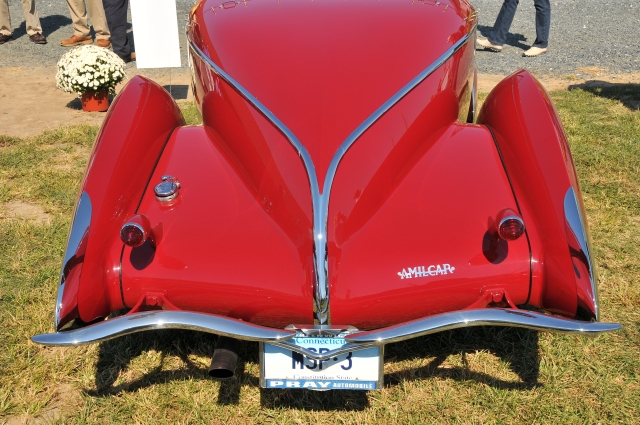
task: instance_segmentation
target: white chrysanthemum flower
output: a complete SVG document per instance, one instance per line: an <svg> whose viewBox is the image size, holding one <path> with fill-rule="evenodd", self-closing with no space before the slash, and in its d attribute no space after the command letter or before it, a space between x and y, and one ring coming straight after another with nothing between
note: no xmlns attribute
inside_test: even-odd
<svg viewBox="0 0 640 425"><path fill-rule="evenodd" d="M93 45L86 45L71 50L61 57L57 65L56 85L64 91L82 93L89 91L106 89L112 91L116 85L126 77L124 70L125 64L117 55L110 51Z"/></svg>

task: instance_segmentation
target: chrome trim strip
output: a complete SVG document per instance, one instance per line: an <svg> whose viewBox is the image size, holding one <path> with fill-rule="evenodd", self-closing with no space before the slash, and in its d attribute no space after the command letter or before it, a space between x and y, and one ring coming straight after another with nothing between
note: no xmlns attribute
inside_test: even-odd
<svg viewBox="0 0 640 425"><path fill-rule="evenodd" d="M92 208L91 199L87 193L83 191L76 206L70 230L64 258L62 264L56 300L56 304L54 312L54 323L55 329L58 329L60 321L60 313L62 306L62 298L64 293L65 281L66 280L65 271L70 262L75 256L81 243L89 229L91 220Z"/></svg>
<svg viewBox="0 0 640 425"><path fill-rule="evenodd" d="M270 111L243 87L202 52L187 35L188 46L215 74L236 89L244 99L250 103L278 128L296 150L304 163L311 186L314 223L314 266L315 270L314 307L315 323L322 325L330 324L328 265L327 238L327 226L329 197L332 185L338 166L344 155L357 139L392 107L441 66L468 42L475 33L476 25L472 29L435 61L402 88L374 112L347 137L335 153L327 171L322 192L320 190L312 159L305 148L291 131Z"/></svg>
<svg viewBox="0 0 640 425"><path fill-rule="evenodd" d="M583 254L587 261L586 265L589 271L591 285L593 296L593 301L595 308L595 319L599 321L599 296L597 282L597 277L591 253L592 253L590 241L583 212L580 208L574 188L570 187L567 192L564 199L564 210L565 218L580 245Z"/></svg>
<svg viewBox="0 0 640 425"><path fill-rule="evenodd" d="M267 108L256 98L214 62L204 54L200 48L189 38L189 34L187 34L187 40L189 49L220 78L235 89L245 100L251 104L272 123L273 123L295 149L302 160L304 164L311 187L312 207L314 215L314 240L324 240L322 235L326 235L326 230L317 227L319 221L315 219L317 212L322 209L323 198L319 191L319 186L313 162L307 150L292 132ZM322 245L314 244L314 263L316 279L314 293L318 294L319 288L324 287L318 284L318 276L321 276L318 258L322 258L326 257L326 245ZM314 313L317 317L319 312L328 311L328 297L323 296L326 289L321 292L320 298L314 295ZM317 252L324 252L324 255L318 256ZM328 324L328 321L320 321L321 324ZM319 302L318 299L322 300L326 299L326 303Z"/></svg>
<svg viewBox="0 0 640 425"><path fill-rule="evenodd" d="M319 290L317 292L320 297L316 304L323 307L318 318L320 324L330 324L329 305L328 256L326 248L326 239L329 196L338 165L351 146L376 122L390 109L448 60L469 41L475 33L475 25L470 31L430 65L402 88L375 111L347 137L335 153L328 168L324 183L322 198L318 203L321 209L314 211L314 225L316 229L322 229L321 233L316 233L316 254L324 252L324 259L316 258L316 271L323 270L318 283Z"/></svg>
<svg viewBox="0 0 640 425"><path fill-rule="evenodd" d="M236 338L242 340L276 343L294 337L297 332L288 330L269 328L230 318L212 314L199 313L180 311L150 311L121 316L78 329L48 334L42 334L31 337L32 341L38 344L60 346L75 346L101 342L126 335L149 330L162 329L178 329L198 331Z"/></svg>
<svg viewBox="0 0 640 425"><path fill-rule="evenodd" d="M501 326L518 327L541 331L546 331L562 333L576 333L588 336L594 336L603 332L613 331L621 328L621 324L609 323L587 322L556 317L530 311L513 309L474 309L441 314L403 323L385 328L351 334L345 337L346 342L359 343L371 343L381 345L405 340L444 331L460 328L479 326Z"/></svg>

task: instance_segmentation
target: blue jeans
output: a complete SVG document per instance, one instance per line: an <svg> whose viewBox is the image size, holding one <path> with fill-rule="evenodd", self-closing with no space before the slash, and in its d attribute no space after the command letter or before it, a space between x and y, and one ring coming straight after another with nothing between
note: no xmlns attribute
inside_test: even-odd
<svg viewBox="0 0 640 425"><path fill-rule="evenodd" d="M493 44L502 46L506 40L507 35L520 0L504 0L504 1L493 28L488 37L489 41ZM536 11L536 39L533 45L534 47L545 48L548 46L548 39L550 27L550 0L534 0L534 4Z"/></svg>

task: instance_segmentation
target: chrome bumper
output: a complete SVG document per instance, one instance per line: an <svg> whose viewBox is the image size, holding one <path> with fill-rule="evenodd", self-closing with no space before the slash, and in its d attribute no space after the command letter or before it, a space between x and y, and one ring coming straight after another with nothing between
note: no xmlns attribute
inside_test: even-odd
<svg viewBox="0 0 640 425"><path fill-rule="evenodd" d="M32 341L39 344L61 346L75 346L101 342L126 335L149 330L164 329L178 329L199 331L251 341L274 343L291 338L296 335L295 331L265 327L218 315L181 311L150 311L121 316L81 328L72 330L33 336Z"/></svg>
<svg viewBox="0 0 640 425"><path fill-rule="evenodd" d="M316 353L287 341L303 331L299 329L277 329L260 326L238 320L211 314L177 311L158 311L137 313L114 318L82 328L54 333L32 336L33 341L40 344L62 346L74 346L95 343L138 332L156 329L180 329L200 331L244 340L271 343L305 355L316 360L325 360L340 354L409 339L453 329L476 326L507 326L562 333L573 333L591 336L621 328L621 324L611 323L587 322L561 318L524 310L510 309L476 309L445 313L395 325L390 327L361 332L350 328L344 330L349 332L345 337L347 344L339 348L322 354ZM314 326L314 332L322 332L323 326Z"/></svg>
<svg viewBox="0 0 640 425"><path fill-rule="evenodd" d="M587 322L551 316L526 310L512 309L472 309L440 314L388 327L370 331L354 333L345 338L347 342L363 344L364 343L379 345L405 340L448 330L467 327L480 326L504 326L525 328L540 331L546 331L560 333L574 333L589 336L595 336L600 333L617 330L621 328L620 324L613 323Z"/></svg>

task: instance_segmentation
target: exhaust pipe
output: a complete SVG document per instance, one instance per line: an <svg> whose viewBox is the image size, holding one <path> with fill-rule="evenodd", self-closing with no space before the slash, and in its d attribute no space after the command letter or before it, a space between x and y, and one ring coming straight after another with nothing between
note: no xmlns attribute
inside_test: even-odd
<svg viewBox="0 0 640 425"><path fill-rule="evenodd" d="M216 345L209 370L209 375L213 378L219 380L224 380L233 378L235 374L235 370L238 358L237 349L237 340L233 338L223 336L219 336Z"/></svg>

